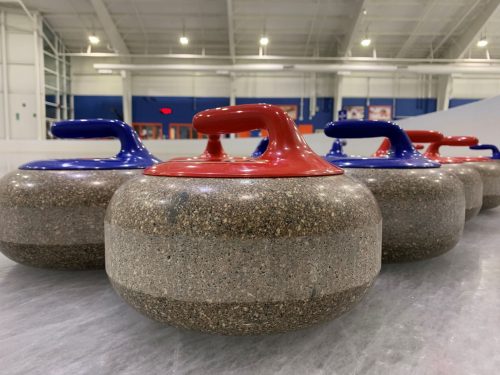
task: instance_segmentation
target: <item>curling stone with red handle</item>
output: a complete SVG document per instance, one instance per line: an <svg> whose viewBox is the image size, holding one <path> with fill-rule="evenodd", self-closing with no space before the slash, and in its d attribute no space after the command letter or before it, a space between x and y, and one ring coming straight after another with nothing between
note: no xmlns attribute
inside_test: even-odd
<svg viewBox="0 0 500 375"><path fill-rule="evenodd" d="M207 150L200 158L177 158L147 169L144 176L135 179L122 186L113 197L106 215L106 270L115 289L128 303L150 318L176 326L205 332L231 335L266 334L293 330L334 318L347 311L361 298L372 283L380 268L381 234L381 216L374 197L365 186L344 175L342 170L329 164L310 149L287 114L277 106L260 104L219 108L202 111L194 117L193 124L197 132L210 135ZM221 134L249 131L258 128L269 132L269 146L259 158L232 158L223 152L219 138Z"/></svg>
<svg viewBox="0 0 500 375"><path fill-rule="evenodd" d="M483 201L481 210L491 209L500 206L500 163L496 162L492 159L487 157L471 157L465 156L463 157L454 157L450 160L456 160L472 167L480 173L483 184ZM465 146L470 147L478 144L478 140L476 137L466 136L457 136L453 137L446 137L439 142L433 143L429 146L425 154L428 157L432 159L438 159L440 156L440 146L452 146L456 147Z"/></svg>

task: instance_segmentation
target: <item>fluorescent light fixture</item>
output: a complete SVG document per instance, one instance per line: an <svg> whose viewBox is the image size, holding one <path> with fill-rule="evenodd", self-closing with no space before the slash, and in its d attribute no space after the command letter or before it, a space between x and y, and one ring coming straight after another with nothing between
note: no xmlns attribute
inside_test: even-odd
<svg viewBox="0 0 500 375"><path fill-rule="evenodd" d="M477 43L477 47L483 48L487 46L488 44L488 40L484 37L482 37Z"/></svg>
<svg viewBox="0 0 500 375"><path fill-rule="evenodd" d="M267 46L269 43L269 38L266 36L262 36L259 41L260 45L263 46Z"/></svg>
<svg viewBox="0 0 500 375"><path fill-rule="evenodd" d="M184 35L179 38L179 40L180 44L185 46L189 44L189 38Z"/></svg>
<svg viewBox="0 0 500 375"><path fill-rule="evenodd" d="M98 36L94 35L90 35L89 34L88 39L90 43L90 44L95 45L99 44L100 42L100 38Z"/></svg>
<svg viewBox="0 0 500 375"><path fill-rule="evenodd" d="M101 74L111 74L114 72L110 69L98 69L98 73Z"/></svg>
<svg viewBox="0 0 500 375"><path fill-rule="evenodd" d="M360 44L364 47L366 47L370 46L371 42L371 39L367 37L366 37L362 39Z"/></svg>

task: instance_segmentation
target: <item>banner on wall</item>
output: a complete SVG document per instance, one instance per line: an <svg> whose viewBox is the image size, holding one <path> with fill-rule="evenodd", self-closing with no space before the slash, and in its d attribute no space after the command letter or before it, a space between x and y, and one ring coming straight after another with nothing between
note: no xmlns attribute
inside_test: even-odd
<svg viewBox="0 0 500 375"><path fill-rule="evenodd" d="M291 117L294 121L297 120L298 114L298 106L293 104L289 104L291 105L276 105L286 112L289 115L290 119Z"/></svg>
<svg viewBox="0 0 500 375"><path fill-rule="evenodd" d="M347 119L352 119L363 120L364 118L365 107L363 106L347 106Z"/></svg>
<svg viewBox="0 0 500 375"><path fill-rule="evenodd" d="M388 105L370 105L368 108L368 118L369 120L382 121L391 121L392 119L392 106Z"/></svg>

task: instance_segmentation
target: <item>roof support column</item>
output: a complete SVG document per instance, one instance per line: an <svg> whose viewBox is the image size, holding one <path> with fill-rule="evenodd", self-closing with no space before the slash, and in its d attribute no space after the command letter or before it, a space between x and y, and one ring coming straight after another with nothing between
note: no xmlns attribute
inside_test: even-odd
<svg viewBox="0 0 500 375"><path fill-rule="evenodd" d="M132 81L131 72L123 70L120 72L122 80L122 96L123 104L122 102L123 117L123 121L129 124L132 124Z"/></svg>
<svg viewBox="0 0 500 375"><path fill-rule="evenodd" d="M449 109L449 104L450 98L452 94L452 85L453 81L451 75L442 75L438 76L437 99L437 111L443 111Z"/></svg>
<svg viewBox="0 0 500 375"><path fill-rule="evenodd" d="M344 76L341 74L336 74L335 78L334 89L334 96L333 101L334 99L333 114L333 121L337 121L338 119L338 114L341 109L342 111L343 91L343 84Z"/></svg>

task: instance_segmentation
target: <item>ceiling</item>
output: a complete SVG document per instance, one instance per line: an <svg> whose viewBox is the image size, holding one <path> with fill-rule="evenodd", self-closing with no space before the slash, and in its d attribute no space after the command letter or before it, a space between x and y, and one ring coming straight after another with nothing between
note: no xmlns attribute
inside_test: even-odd
<svg viewBox="0 0 500 375"><path fill-rule="evenodd" d="M486 58L487 51L492 59L500 59L500 0L129 0L22 0L31 11L39 11L49 24L60 36L70 52L86 52L89 34L97 34L101 40L100 46L93 47L92 52L117 52L135 54L199 54L229 56L259 55L259 37L265 33L271 40L264 54L299 57L340 57L345 56L401 58ZM490 42L487 48L478 48L475 43L483 32ZM366 34L373 41L370 47L361 47L360 41ZM190 38L189 46L181 46L178 39L183 33ZM105 11L96 12L99 6L104 6ZM107 22L104 12L111 17Z"/></svg>

